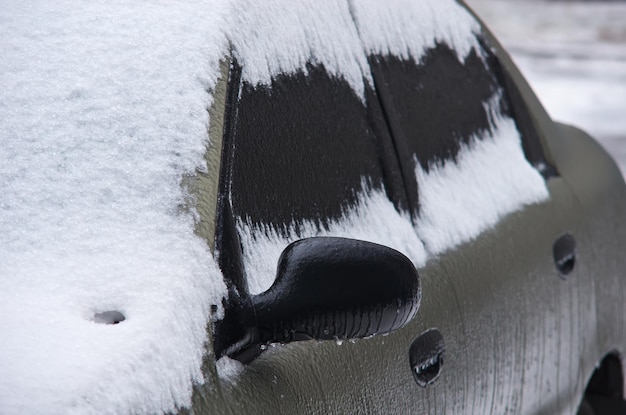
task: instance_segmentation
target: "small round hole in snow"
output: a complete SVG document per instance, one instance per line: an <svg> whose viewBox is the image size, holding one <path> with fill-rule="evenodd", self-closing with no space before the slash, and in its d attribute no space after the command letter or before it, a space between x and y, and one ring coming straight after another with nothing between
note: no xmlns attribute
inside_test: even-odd
<svg viewBox="0 0 626 415"><path fill-rule="evenodd" d="M103 312L94 314L94 322L101 324L117 324L125 320L125 316L121 312L117 311L107 311Z"/></svg>

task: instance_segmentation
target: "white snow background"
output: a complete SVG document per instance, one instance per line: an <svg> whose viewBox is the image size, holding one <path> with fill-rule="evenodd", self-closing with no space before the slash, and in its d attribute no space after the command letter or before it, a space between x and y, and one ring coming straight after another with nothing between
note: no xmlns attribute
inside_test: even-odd
<svg viewBox="0 0 626 415"><path fill-rule="evenodd" d="M591 1L585 2L563 1L468 0L467 2L486 23L509 52L549 113L554 119L582 128L598 139L617 161L622 171L626 176L626 2L613 2Z"/></svg>

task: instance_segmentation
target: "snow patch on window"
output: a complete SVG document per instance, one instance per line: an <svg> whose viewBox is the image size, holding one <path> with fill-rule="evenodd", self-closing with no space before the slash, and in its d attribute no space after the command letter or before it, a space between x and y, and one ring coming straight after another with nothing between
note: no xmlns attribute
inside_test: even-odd
<svg viewBox="0 0 626 415"><path fill-rule="evenodd" d="M492 132L486 132L483 137L476 137L467 145L463 145L455 163L451 160L443 164L430 165L429 172L425 172L416 160L416 175L418 184L420 203L420 212L415 228L424 243L429 255L436 255L475 237L485 230L493 226L506 215L520 209L525 205L537 203L548 199L549 194L544 180L538 171L532 167L525 157L521 145L520 136L513 119L495 113L496 103L492 104Z"/></svg>
<svg viewBox="0 0 626 415"><path fill-rule="evenodd" d="M345 213L343 218L329 224L328 229L320 229L318 225L311 222L299 223L299 233L295 231L295 226L291 227L286 236L269 225L261 229L251 226L241 219L237 220L237 226L243 248L245 266L250 294L254 295L259 294L269 289L275 279L278 260L282 252L290 243L303 238L315 236L330 236L345 237L373 242L393 248L410 258L417 267L426 263L426 253L422 243L415 233L408 215L399 213L382 190L365 190L360 196L357 205Z"/></svg>
<svg viewBox="0 0 626 415"><path fill-rule="evenodd" d="M194 234L194 214L181 208L186 196L180 185L182 177L206 169L203 156L207 143L209 92L219 75L219 61L229 47L219 20L221 10L214 2L201 0L162 1L92 0L2 1L0 32L3 58L0 62L0 174L2 186L0 197L0 411L4 414L41 413L54 414L161 413L190 404L193 383L203 383L201 368L210 304L218 304L225 293L224 283L205 242ZM102 315L118 317L103 320Z"/></svg>
<svg viewBox="0 0 626 415"><path fill-rule="evenodd" d="M407 59L411 57L418 62L426 51L435 47L437 43L445 43L457 52L459 60L463 61L473 48L480 50L475 34L479 34L481 29L479 24L471 14L454 0L390 0L386 1L370 0L351 0L353 13L366 50L368 54L391 55Z"/></svg>
<svg viewBox="0 0 626 415"><path fill-rule="evenodd" d="M480 32L479 24L468 11L453 0L395 0L389 1L369 0L348 2L341 0L306 0L287 2L279 0L256 1L252 0L244 0L236 2L236 12L232 13L229 36L236 56L242 67L242 79L254 85L269 85L273 77L279 74L290 74L306 70L307 63L324 66L331 75L344 78L360 97L364 97L365 83L373 84L366 57L372 54L390 54L406 58L410 55L418 61L423 54L437 43L445 43L457 51L459 60L463 61L473 47L480 51L475 34Z"/></svg>
<svg viewBox="0 0 626 415"><path fill-rule="evenodd" d="M343 0L303 0L293 1L271 0L258 1L254 0L237 1L237 12L233 13L229 31L234 53L242 67L242 78L253 85L269 85L273 77L279 74L292 74L299 71L306 71L307 63L324 66L330 75L344 78L360 96L364 97L364 79L371 79L367 62L347 2Z"/></svg>

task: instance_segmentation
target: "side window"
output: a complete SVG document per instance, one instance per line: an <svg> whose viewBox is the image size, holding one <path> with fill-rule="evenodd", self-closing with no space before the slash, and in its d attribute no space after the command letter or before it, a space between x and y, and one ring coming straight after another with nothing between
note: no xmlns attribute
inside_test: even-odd
<svg viewBox="0 0 626 415"><path fill-rule="evenodd" d="M305 237L329 235L372 241L400 250L418 261L423 259L421 243L414 234L409 215L401 212L399 200L391 201L388 182L398 181L399 174L387 171L389 164L397 164L388 133L386 146L379 137L386 127L382 114L376 116L366 104L367 97L360 97L346 81L339 77L329 75L323 66L307 65L306 70L276 76L269 85L252 85L244 80L238 83L237 64L228 85L231 89L223 156L222 182L229 185L222 188L222 219L231 217L233 223L222 225L222 245L229 245L233 253L239 251L243 254L239 264L221 264L227 278L233 278L238 292L258 294L268 289L274 281L278 259L283 249L291 242ZM383 126L377 131L376 118ZM234 258L232 253L223 258ZM228 228L237 230L228 234Z"/></svg>
<svg viewBox="0 0 626 415"><path fill-rule="evenodd" d="M236 107L233 136L232 183L232 208L237 219L255 229L271 226L281 233L306 221L317 227L326 227L330 220L340 219L345 211L355 205L359 192L382 187L382 173L377 153L376 140L367 118L365 106L346 82L329 76L323 67L309 65L306 71L276 77L270 86L253 86L246 82L241 83L240 97Z"/></svg>
<svg viewBox="0 0 626 415"><path fill-rule="evenodd" d="M415 229L429 253L436 254L469 240L496 223L504 216L526 205L544 200L547 196L544 178L550 175L549 167L543 157L538 137L520 99L512 100L512 93L496 57L478 35L470 33L468 37L475 39L471 48L463 54L444 42L438 42L427 48L418 57L389 54L371 55L369 59L376 87L400 160L414 217Z"/></svg>
<svg viewBox="0 0 626 415"><path fill-rule="evenodd" d="M542 152L539 138L517 89L506 75L494 54L481 43L480 51L474 48L461 62L456 52L443 42L426 51L419 61L392 56L371 56L370 61L379 93L390 116L394 118L392 126L394 136L406 143L425 171L429 171L429 166L443 163L447 160L455 160L462 145L467 145L474 139L492 135L497 117L513 118L521 136L521 141L527 160L543 173L548 167Z"/></svg>
<svg viewBox="0 0 626 415"><path fill-rule="evenodd" d="M404 141L424 170L428 171L432 165L440 165L449 160L455 161L462 145L468 145L473 138L489 131L492 127L491 112L492 108L504 114L509 114L508 104L498 92L498 83L492 71L473 49L462 63L458 58L455 51L445 44L437 44L434 48L428 49L418 62L411 58L405 59L391 55L371 59L379 91L391 117L395 118L397 125L393 132L395 137Z"/></svg>

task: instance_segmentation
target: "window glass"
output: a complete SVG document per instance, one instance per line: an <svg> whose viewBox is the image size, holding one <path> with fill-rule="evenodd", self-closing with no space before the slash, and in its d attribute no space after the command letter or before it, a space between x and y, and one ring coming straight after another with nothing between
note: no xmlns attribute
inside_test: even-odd
<svg viewBox="0 0 626 415"><path fill-rule="evenodd" d="M253 86L244 81L241 86L240 97L236 105L233 139L232 181L231 194L233 211L236 217L254 226L271 225L283 230L304 221L312 221L322 227L332 219L339 219L348 208L355 204L358 194L364 187L377 188L382 187L382 172L377 151L377 143L368 119L365 105L344 80L330 77L323 67L309 65L306 72L277 76L270 86Z"/></svg>
<svg viewBox="0 0 626 415"><path fill-rule="evenodd" d="M541 202L548 197L543 166L540 153L528 151L542 147L524 145L528 140L538 140L530 118L519 118L502 77L502 71L494 54L477 38L473 46L462 53L445 43L437 43L423 51L417 59L411 56L381 55L370 56L370 62L376 86L396 148L405 181L416 231L429 254L438 254L475 237L505 216L530 204Z"/></svg>
<svg viewBox="0 0 626 415"><path fill-rule="evenodd" d="M495 55L479 41L482 47L478 51L475 47L464 59L459 59L457 52L444 43L440 43L425 52L419 61L390 55L369 57L376 81L376 85L388 115L395 140L402 140L414 155L424 171L428 172L431 166L442 165L448 160L455 161L461 146L469 144L473 140L488 137L494 132L494 117L513 117L520 133L525 156L536 168L543 170L546 165L536 131L512 82L507 82L506 76Z"/></svg>

